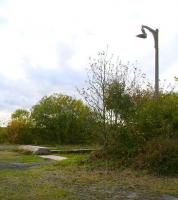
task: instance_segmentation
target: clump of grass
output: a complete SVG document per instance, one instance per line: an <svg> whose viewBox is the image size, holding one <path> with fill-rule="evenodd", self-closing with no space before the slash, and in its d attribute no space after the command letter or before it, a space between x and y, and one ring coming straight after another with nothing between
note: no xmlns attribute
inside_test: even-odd
<svg viewBox="0 0 178 200"><path fill-rule="evenodd" d="M134 166L141 169L146 169L153 173L157 175L177 175L178 173L178 140L174 139L166 138L161 138L161 137L152 140L146 143L145 147L143 149L138 155L136 158Z"/></svg>
<svg viewBox="0 0 178 200"><path fill-rule="evenodd" d="M66 167L75 166L79 166L87 164L87 160L89 159L89 154L60 154L60 156L63 156L68 158L68 159L55 163L56 166Z"/></svg>

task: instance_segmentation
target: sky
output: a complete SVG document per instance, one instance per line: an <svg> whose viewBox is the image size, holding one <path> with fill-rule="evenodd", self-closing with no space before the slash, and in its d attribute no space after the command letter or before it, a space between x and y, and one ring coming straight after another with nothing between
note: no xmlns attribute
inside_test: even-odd
<svg viewBox="0 0 178 200"><path fill-rule="evenodd" d="M154 29L159 28L160 68L160 82L165 79L169 82L173 82L174 76L178 75L178 25L177 27L178 14L177 10L178 4L178 0L90 0L0 0L0 103L0 124L4 123L8 121L12 112L19 108L29 109L35 104L44 96L57 92L76 97L79 97L76 88L84 87L86 76L86 71L89 61L89 57L95 57L98 51L105 50L109 45L109 52L120 58L124 62L137 62L141 70L148 75L149 80L154 80L154 41L151 33L147 32L148 38L144 40L134 37L141 32L141 25L147 25Z"/></svg>

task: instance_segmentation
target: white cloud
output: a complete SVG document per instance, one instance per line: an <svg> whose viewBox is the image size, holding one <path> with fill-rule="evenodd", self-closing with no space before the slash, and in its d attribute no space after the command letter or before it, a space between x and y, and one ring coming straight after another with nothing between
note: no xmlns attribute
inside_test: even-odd
<svg viewBox="0 0 178 200"><path fill-rule="evenodd" d="M170 79L176 71L176 67L178 63L176 56L178 34L177 23L178 16L177 7L177 0L167 0L163 1L159 0L150 0L150 1L136 0L132 1L128 0L52 0L4 0L0 5L0 74L7 83L4 90L0 85L0 90L3 95L3 102L8 102L1 105L7 106L8 108L1 109L1 118L18 107L25 106L29 108L34 102L44 95L54 91L61 91L70 94L75 94L75 85L80 85L85 76L85 69L88 62L88 57L96 54L97 51L105 49L108 44L110 52L120 56L121 60L134 62L136 59L143 66L143 70L148 73L148 77L154 77L154 47L152 35L149 32L147 40L142 40L135 37L140 31L141 25L144 24L160 30L160 39L159 43L160 49L160 77ZM19 101L8 103L10 98L20 99Z"/></svg>

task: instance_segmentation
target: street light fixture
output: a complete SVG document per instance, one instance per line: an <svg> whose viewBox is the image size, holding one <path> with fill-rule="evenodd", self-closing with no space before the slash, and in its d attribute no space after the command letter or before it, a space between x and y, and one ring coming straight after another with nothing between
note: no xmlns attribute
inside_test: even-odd
<svg viewBox="0 0 178 200"><path fill-rule="evenodd" d="M147 26L143 25L142 25L141 29L142 33L137 35L137 37L144 39L148 37L147 36L145 29L149 30L152 34L154 39L155 55L155 96L158 97L159 93L159 54L158 39L158 31L159 33L158 29L155 30Z"/></svg>

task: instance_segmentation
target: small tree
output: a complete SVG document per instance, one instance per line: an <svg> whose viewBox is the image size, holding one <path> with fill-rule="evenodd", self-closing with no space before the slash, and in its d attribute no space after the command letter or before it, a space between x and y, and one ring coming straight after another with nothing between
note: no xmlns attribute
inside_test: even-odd
<svg viewBox="0 0 178 200"><path fill-rule="evenodd" d="M86 102L90 107L96 115L95 114L96 118L95 119L100 126L100 129L103 137L103 141L106 146L107 142L107 131L106 127L107 121L107 117L106 101L105 103L106 97L106 90L107 84L111 78L112 66L112 57L108 59L108 55L107 52L102 51L104 52L99 52L96 58L90 58L90 60L88 72L88 80L86 81L87 85L87 88L83 88L80 92L84 98Z"/></svg>
<svg viewBox="0 0 178 200"><path fill-rule="evenodd" d="M96 58L90 58L88 73L88 78L86 82L87 87L82 89L81 93L84 98L86 102L96 114L96 121L100 127L101 132L104 144L107 145L108 141L109 132L108 127L110 130L110 123L113 123L113 113L116 123L120 117L126 117L127 109L125 105L126 103L130 109L132 103L130 97L138 94L140 89L140 85L143 85L144 76L135 66L130 64L131 63L123 64L118 58L115 62L113 59L113 55L109 56L108 51L102 51L97 54Z"/></svg>
<svg viewBox="0 0 178 200"><path fill-rule="evenodd" d="M24 109L18 109L13 113L12 113L10 122L8 123L7 130L8 136L8 140L13 143L32 143L31 127L30 112Z"/></svg>

